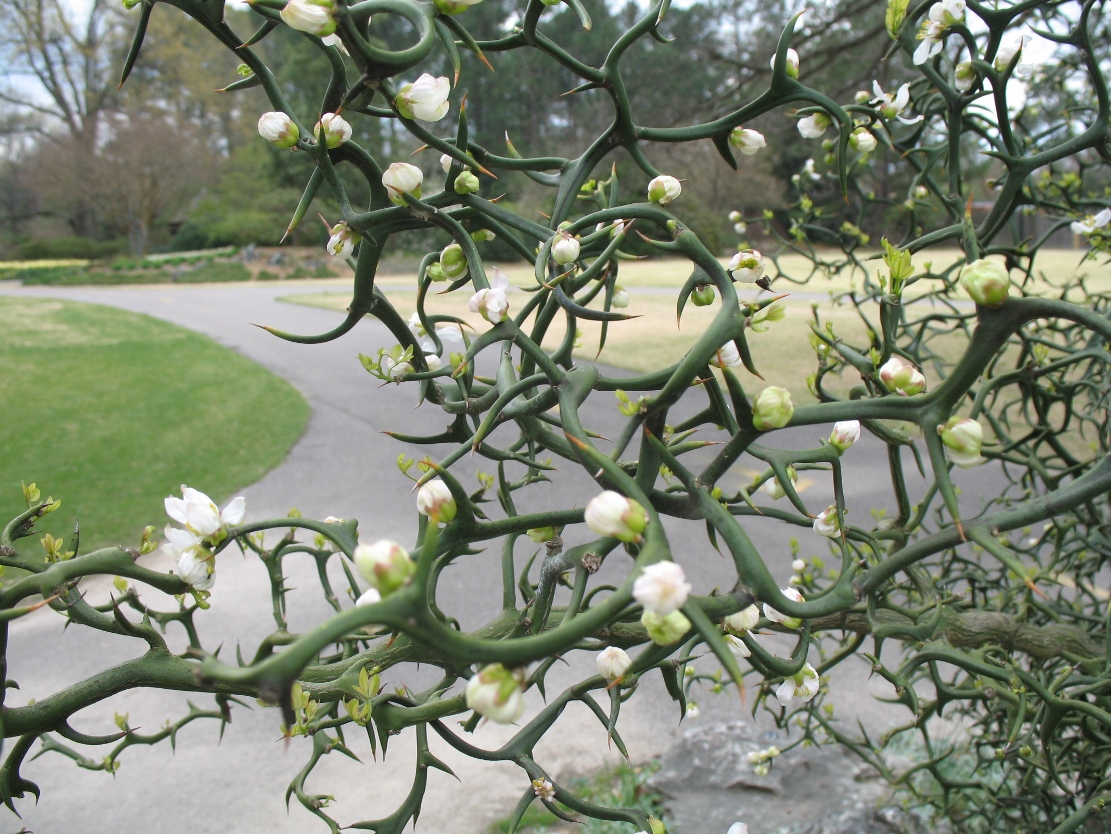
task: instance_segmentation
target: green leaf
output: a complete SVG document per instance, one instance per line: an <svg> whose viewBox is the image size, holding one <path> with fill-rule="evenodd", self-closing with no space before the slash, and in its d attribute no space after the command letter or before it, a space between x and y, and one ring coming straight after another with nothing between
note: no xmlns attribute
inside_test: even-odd
<svg viewBox="0 0 1111 834"><path fill-rule="evenodd" d="M909 0L889 0L885 17L885 23L888 34L893 40L896 39L905 19L909 5Z"/></svg>

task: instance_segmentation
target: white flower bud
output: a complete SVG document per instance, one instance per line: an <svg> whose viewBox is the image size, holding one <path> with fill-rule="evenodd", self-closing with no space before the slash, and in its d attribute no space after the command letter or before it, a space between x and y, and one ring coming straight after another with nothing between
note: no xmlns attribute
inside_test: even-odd
<svg viewBox="0 0 1111 834"><path fill-rule="evenodd" d="M887 389L902 396L909 396L918 394L925 390L926 384L925 378L913 365L905 364L896 356L892 356L879 370L880 379Z"/></svg>
<svg viewBox="0 0 1111 834"><path fill-rule="evenodd" d="M861 427L859 421L854 420L836 422L829 438L829 444L842 453L852 446L859 439L861 432Z"/></svg>
<svg viewBox="0 0 1111 834"><path fill-rule="evenodd" d="M280 16L284 23L294 29L321 37L331 35L336 29L336 23L332 15L334 6L331 0L290 0L281 11Z"/></svg>
<svg viewBox="0 0 1111 834"><path fill-rule="evenodd" d="M764 483L764 489L773 500L778 500L782 498L786 495L783 485L776 475ZM797 472L793 466L787 466L787 472L792 484L797 485L798 479Z"/></svg>
<svg viewBox="0 0 1111 834"><path fill-rule="evenodd" d="M743 218L742 212L735 210L728 213L728 220L733 223L741 222Z"/></svg>
<svg viewBox="0 0 1111 834"><path fill-rule="evenodd" d="M942 426L938 426L937 430L945 447L946 456L958 467L969 468L978 465L984 461L980 453L983 441L983 428L977 420L953 416Z"/></svg>
<svg viewBox="0 0 1111 834"><path fill-rule="evenodd" d="M520 670L509 670L499 663L495 663L486 666L468 682L465 693L467 707L497 723L512 723L519 719L524 709L524 700L522 688L524 676Z"/></svg>
<svg viewBox="0 0 1111 834"><path fill-rule="evenodd" d="M822 110L800 119L797 126L800 133L805 139L814 139L822 137L831 124L831 119L829 115Z"/></svg>
<svg viewBox="0 0 1111 834"><path fill-rule="evenodd" d="M314 136L318 138L321 130L323 130L326 147L330 149L338 147L349 140L352 135L352 129L350 125L343 117L333 113L325 113L314 127Z"/></svg>
<svg viewBox="0 0 1111 834"><path fill-rule="evenodd" d="M662 175L651 180L648 186L648 200L657 203L662 206L666 206L681 195L682 187L680 181L673 176Z"/></svg>
<svg viewBox="0 0 1111 834"><path fill-rule="evenodd" d="M690 700L687 704L685 712L687 719L696 720L701 716L701 712L696 702Z"/></svg>
<svg viewBox="0 0 1111 834"><path fill-rule="evenodd" d="M733 229L735 233L739 236L744 236L747 232L747 224L743 222L739 222L734 224Z"/></svg>
<svg viewBox="0 0 1111 834"><path fill-rule="evenodd" d="M742 366L743 362L734 341L729 341L716 351L709 363L716 367L724 369L730 367Z"/></svg>
<svg viewBox="0 0 1111 834"><path fill-rule="evenodd" d="M354 562L361 575L383 596L387 596L406 584L415 570L415 566L406 550L394 541L380 540L371 545L359 544L354 551Z"/></svg>
<svg viewBox="0 0 1111 834"><path fill-rule="evenodd" d="M732 130L729 136L729 143L744 155L751 156L757 153L766 146L766 139L760 132L753 129L738 127Z"/></svg>
<svg viewBox="0 0 1111 834"><path fill-rule="evenodd" d="M440 163L441 167L445 173L449 172L455 160L449 154L443 154L440 158Z"/></svg>
<svg viewBox="0 0 1111 834"><path fill-rule="evenodd" d="M954 72L956 87L962 92L968 92L973 86L977 77L977 73L971 61L957 63Z"/></svg>
<svg viewBox="0 0 1111 834"><path fill-rule="evenodd" d="M596 664L599 674L608 680L612 681L623 677L632 664L632 659L622 648L611 646L605 649L596 656Z"/></svg>
<svg viewBox="0 0 1111 834"><path fill-rule="evenodd" d="M395 105L399 113L405 118L433 122L442 119L449 110L450 81L445 77L435 77L425 72L414 82L402 86L395 98Z"/></svg>
<svg viewBox="0 0 1111 834"><path fill-rule="evenodd" d="M725 630L730 633L738 636L749 632L755 629L760 619L760 612L756 605L751 605L746 608L739 611L724 618L723 623Z"/></svg>
<svg viewBox="0 0 1111 834"><path fill-rule="evenodd" d="M562 265L566 265L572 263L578 259L580 252L580 241L572 235L565 232L557 236L551 248L552 256L556 263Z"/></svg>
<svg viewBox="0 0 1111 834"><path fill-rule="evenodd" d="M794 409L790 394L786 389L774 386L769 386L761 391L753 406L753 422L758 431L767 431L786 426L790 421L793 415Z"/></svg>
<svg viewBox="0 0 1111 834"><path fill-rule="evenodd" d="M457 515L457 505L455 499L446 483L441 478L435 478L422 485L418 490L416 502L418 511L423 515L428 516L433 522L450 523Z"/></svg>
<svg viewBox="0 0 1111 834"><path fill-rule="evenodd" d="M788 48L786 55L785 68L788 76L797 79L799 75L800 63L799 55L796 50L792 48ZM776 56L772 55L770 61L770 65L774 71Z"/></svg>
<svg viewBox="0 0 1111 834"><path fill-rule="evenodd" d="M815 533L830 538L840 538L841 532L836 505L831 505L816 516L813 523L813 529Z"/></svg>
<svg viewBox="0 0 1111 834"><path fill-rule="evenodd" d="M1009 274L1004 264L992 259L978 259L962 269L960 283L978 305L989 307L999 307L1008 299L1010 282Z"/></svg>
<svg viewBox="0 0 1111 834"><path fill-rule="evenodd" d="M585 521L590 530L598 535L612 537L625 542L638 542L647 526L648 518L644 508L636 501L611 490L607 490L592 498L585 509Z"/></svg>
<svg viewBox="0 0 1111 834"><path fill-rule="evenodd" d="M797 573L800 573L806 569L806 563L801 559L794 559L791 566L793 571Z"/></svg>
<svg viewBox="0 0 1111 834"><path fill-rule="evenodd" d="M495 266L489 281L491 287L482 289L475 293L470 300L469 309L473 312L480 312L486 320L495 325L508 318L509 303L506 292L509 286L508 276Z"/></svg>
<svg viewBox="0 0 1111 834"><path fill-rule="evenodd" d="M853 148L863 153L869 153L875 150L878 143L874 135L864 127L858 127L850 135L850 143Z"/></svg>
<svg viewBox="0 0 1111 834"><path fill-rule="evenodd" d="M619 285L615 285L611 302L611 307L615 309L622 309L629 307L630 298L627 290Z"/></svg>
<svg viewBox="0 0 1111 834"><path fill-rule="evenodd" d="M762 607L765 616L769 621L781 624L786 628L797 629L802 625L802 620L794 617L788 617L775 609L764 603ZM784 597L794 602L804 602L804 599L799 591L793 588L789 587L780 590Z"/></svg>
<svg viewBox="0 0 1111 834"><path fill-rule="evenodd" d="M400 195L408 194L416 198L420 198L423 179L423 174L419 168L411 164L402 162L395 162L383 173L382 182L389 193L391 201L398 205L404 205L405 201Z"/></svg>
<svg viewBox="0 0 1111 834"><path fill-rule="evenodd" d="M289 148L295 146L299 137L299 131L297 126L289 116L282 112L266 112L260 118L258 124L258 130L261 136L268 141L282 148Z"/></svg>
<svg viewBox="0 0 1111 834"><path fill-rule="evenodd" d="M661 561L645 567L634 583L632 593L637 602L647 610L659 616L664 617L681 608L686 602L692 587L685 579L685 573L679 564L668 561Z"/></svg>

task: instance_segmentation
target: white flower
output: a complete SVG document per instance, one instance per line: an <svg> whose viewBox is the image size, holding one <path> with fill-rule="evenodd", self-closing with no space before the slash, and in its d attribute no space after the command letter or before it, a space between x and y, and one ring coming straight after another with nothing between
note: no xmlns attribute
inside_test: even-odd
<svg viewBox="0 0 1111 834"><path fill-rule="evenodd" d="M753 407L752 421L757 431L767 431L786 426L791 420L794 410L792 399L788 390L774 386L770 386L763 389L757 397Z"/></svg>
<svg viewBox="0 0 1111 834"><path fill-rule="evenodd" d="M553 258L557 264L564 265L572 263L578 259L580 251L580 243L578 239L572 235L565 232L557 236L551 248Z"/></svg>
<svg viewBox="0 0 1111 834"><path fill-rule="evenodd" d="M892 356L879 370L880 379L887 389L902 396L908 396L920 393L926 388L926 378L912 365L904 363L896 356Z"/></svg>
<svg viewBox="0 0 1111 834"><path fill-rule="evenodd" d="M730 367L736 367L742 365L742 360L734 342L730 341L716 351L710 363L716 367L724 369Z"/></svg>
<svg viewBox="0 0 1111 834"><path fill-rule="evenodd" d="M360 544L355 548L353 556L355 564L361 575L377 590L385 597L407 583L415 568L409 554L398 543L387 540L380 540L370 545Z"/></svg>
<svg viewBox="0 0 1111 834"><path fill-rule="evenodd" d="M850 135L850 143L853 148L863 153L869 153L875 150L878 144L877 140L874 135L864 127L857 127Z"/></svg>
<svg viewBox="0 0 1111 834"><path fill-rule="evenodd" d="M535 796L539 798L543 801L550 802L555 798L555 793L553 784L549 780L543 779L534 779L532 783Z"/></svg>
<svg viewBox="0 0 1111 834"><path fill-rule="evenodd" d="M187 530L209 543L216 544L226 538L226 528L241 523L245 515L245 499L241 496L234 498L221 512L207 495L189 487L181 485L183 498L167 497L164 503L167 514L174 520L185 526Z"/></svg>
<svg viewBox="0 0 1111 834"><path fill-rule="evenodd" d="M375 604L382 600L382 596L380 592L377 588L371 587L369 589L359 596L355 603L356 606L363 606Z"/></svg>
<svg viewBox="0 0 1111 834"><path fill-rule="evenodd" d="M997 71L1002 72L1009 66L1016 54L1020 55L1019 61L1014 70L1014 75L1021 78L1030 77L1038 67L1040 62L1036 56L1027 54L1031 51L1026 49L1033 39L1030 35L1023 34L1000 46L996 54L994 66Z"/></svg>
<svg viewBox="0 0 1111 834"><path fill-rule="evenodd" d="M402 86L395 99L395 105L404 118L433 122L440 120L447 114L450 105L448 100L451 89L450 81L445 77L435 77L425 72L416 81Z"/></svg>
<svg viewBox="0 0 1111 834"><path fill-rule="evenodd" d="M802 136L807 139L814 139L822 137L831 124L831 119L829 115L823 111L819 111L800 119L797 125L799 131Z"/></svg>
<svg viewBox="0 0 1111 834"><path fill-rule="evenodd" d="M584 519L589 529L597 535L611 537L627 542L638 542L647 526L648 519L644 508L636 501L611 490L606 490L591 499L585 510Z"/></svg>
<svg viewBox="0 0 1111 834"><path fill-rule="evenodd" d="M817 173L815 166L815 162L813 158L808 158L804 164L802 171L810 180L817 181L821 179L821 175Z"/></svg>
<svg viewBox="0 0 1111 834"><path fill-rule="evenodd" d="M690 719L695 720L699 718L701 714L700 708L698 706L694 701L688 701L686 708L686 717Z"/></svg>
<svg viewBox="0 0 1111 834"><path fill-rule="evenodd" d="M901 114L909 103L909 83L905 83L899 87L895 94L885 93L877 80L873 82L873 91L875 98L870 102L873 106L877 107L882 116L889 120L898 117L903 123L912 124L922 120L921 115L911 119L903 118Z"/></svg>
<svg viewBox="0 0 1111 834"><path fill-rule="evenodd" d="M351 57L349 52L337 34L333 33L323 37L322 41L325 45L335 47L344 55Z"/></svg>
<svg viewBox="0 0 1111 834"><path fill-rule="evenodd" d="M861 432L861 427L859 421L854 420L836 422L829 438L829 443L840 452L844 452L849 448L859 439Z"/></svg>
<svg viewBox="0 0 1111 834"><path fill-rule="evenodd" d="M726 834L749 834L747 825L741 822L737 822L731 825Z"/></svg>
<svg viewBox="0 0 1111 834"><path fill-rule="evenodd" d="M349 123L340 115L333 113L325 113L314 127L314 137L319 137L321 130L323 130L326 147L330 149L338 147L349 140L352 135L352 129Z"/></svg>
<svg viewBox="0 0 1111 834"><path fill-rule="evenodd" d="M980 454L983 440L983 429L978 421L968 418L952 417L942 426L937 426L937 432L941 437L947 457L958 467L969 468L980 464L984 460Z"/></svg>
<svg viewBox="0 0 1111 834"><path fill-rule="evenodd" d="M623 677L632 664L631 658L622 648L611 646L605 649L596 656L596 666L600 675L610 681Z"/></svg>
<svg viewBox="0 0 1111 834"><path fill-rule="evenodd" d="M336 23L332 15L334 6L331 0L290 0L281 11L280 18L291 28L321 37L332 34L336 29Z"/></svg>
<svg viewBox="0 0 1111 834"><path fill-rule="evenodd" d="M414 371L413 365L406 361L399 361L389 354L383 354L379 363L379 369L384 376L396 382L400 382L405 375Z"/></svg>
<svg viewBox="0 0 1111 834"><path fill-rule="evenodd" d="M212 554L200 548L191 548L182 552L178 559L177 566L177 572L181 579L196 590L203 591L209 590L214 585L214 567Z"/></svg>
<svg viewBox="0 0 1111 834"><path fill-rule="evenodd" d="M416 501L418 510L421 514L429 517L433 522L448 523L454 519L457 513L457 505L455 499L446 483L441 478L435 478L422 485L418 490Z"/></svg>
<svg viewBox="0 0 1111 834"><path fill-rule="evenodd" d="M344 258L350 257L353 253L356 244L361 240L361 236L356 232L345 222L340 222L331 229L331 235L326 248L329 254Z"/></svg>
<svg viewBox="0 0 1111 834"><path fill-rule="evenodd" d="M681 194L682 187L680 181L673 176L662 175L650 180L648 187L648 197L649 201L658 203L662 206L666 206Z"/></svg>
<svg viewBox="0 0 1111 834"><path fill-rule="evenodd" d="M497 267L493 267L488 289L481 289L472 296L469 303L469 309L473 312L480 312L486 320L492 324L497 324L505 320L508 316L509 305L506 292L509 286L509 277Z"/></svg>
<svg viewBox="0 0 1111 834"><path fill-rule="evenodd" d="M728 616L722 621L726 631L736 635L741 635L753 630L759 622L760 615L759 610L756 605L751 605L744 609Z"/></svg>
<svg viewBox="0 0 1111 834"><path fill-rule="evenodd" d="M661 561L645 567L634 583L632 592L635 599L645 610L664 618L685 604L692 587L685 579L685 573L679 564L668 561Z"/></svg>
<svg viewBox="0 0 1111 834"><path fill-rule="evenodd" d="M1106 226L1111 222L1111 208L1105 208L1095 215L1088 215L1081 221L1074 221L1069 228L1076 234L1089 235Z"/></svg>
<svg viewBox="0 0 1111 834"><path fill-rule="evenodd" d="M942 38L949 27L963 22L965 13L965 0L942 0L931 7L927 20L923 21L918 37L921 41L913 56L913 64L921 65L942 51Z"/></svg>
<svg viewBox="0 0 1111 834"><path fill-rule="evenodd" d="M729 137L729 143L740 151L743 155L750 156L754 155L766 146L765 137L759 132L753 129L738 127L732 130Z"/></svg>
<svg viewBox="0 0 1111 834"><path fill-rule="evenodd" d="M726 634L723 639L733 655L739 658L747 658L751 656L751 652L743 640L738 637L731 634Z"/></svg>
<svg viewBox="0 0 1111 834"><path fill-rule="evenodd" d="M467 706L492 721L499 723L512 723L520 717L524 709L524 700L521 685L523 681L523 672L507 670L501 663L494 663L486 666L468 682L465 693Z"/></svg>
<svg viewBox="0 0 1111 834"><path fill-rule="evenodd" d="M807 703L817 695L820 687L820 683L818 674L811 664L807 663L798 673L787 678L776 690L776 697L784 707L789 706L793 700L800 699L803 703Z"/></svg>
<svg viewBox="0 0 1111 834"><path fill-rule="evenodd" d="M764 274L764 257L757 249L743 249L731 258L725 268L735 281L739 281L743 284L755 284L757 279Z"/></svg>
<svg viewBox="0 0 1111 834"><path fill-rule="evenodd" d="M815 533L830 538L840 538L841 530L839 523L836 505L831 505L816 516L813 523L813 529Z"/></svg>
<svg viewBox="0 0 1111 834"><path fill-rule="evenodd" d="M784 497L786 493L784 488L778 477L773 475L773 477L767 480L764 485L764 488L772 500L778 500ZM787 466L787 472L792 484L797 485L798 479L797 472L793 466Z"/></svg>
<svg viewBox="0 0 1111 834"><path fill-rule="evenodd" d="M788 628L798 628L802 623L801 619L785 615L770 606L765 602L762 607L765 616L769 621L781 624ZM791 587L780 590L784 597L794 602L804 602L804 599L799 591Z"/></svg>
<svg viewBox="0 0 1111 834"><path fill-rule="evenodd" d="M283 112L266 112L260 118L258 124L258 130L261 136L268 141L280 147L287 148L293 147L298 142L299 132L297 126L289 116Z"/></svg>
<svg viewBox="0 0 1111 834"><path fill-rule="evenodd" d="M786 55L785 67L787 75L792 78L798 78L799 74L800 63L799 56L796 50L792 48L788 48ZM773 54L770 60L770 66L774 71L776 56Z"/></svg>
<svg viewBox="0 0 1111 834"><path fill-rule="evenodd" d="M420 198L423 174L419 168L411 164L402 162L395 162L383 173L382 182L389 193L391 201L398 205L406 204L401 194L409 194L416 198Z"/></svg>

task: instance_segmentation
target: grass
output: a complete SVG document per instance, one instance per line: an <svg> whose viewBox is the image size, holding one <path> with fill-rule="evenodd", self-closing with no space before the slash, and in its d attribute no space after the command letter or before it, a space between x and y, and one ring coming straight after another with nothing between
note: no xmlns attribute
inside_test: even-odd
<svg viewBox="0 0 1111 834"><path fill-rule="evenodd" d="M310 412L297 390L263 368L202 336L155 319L102 306L44 299L0 298L0 408L5 426L0 441L0 524L24 510L20 482L36 482L44 495L63 499L62 509L48 518L47 530L68 537L75 519L80 519L82 550L113 544L136 545L142 527L166 523L163 499L185 482L222 501L278 464L302 432Z"/></svg>
<svg viewBox="0 0 1111 834"><path fill-rule="evenodd" d="M607 768L592 776L569 780L565 786L578 797L594 804L617 808L637 808L665 822L661 796L647 787L647 780L659 767L658 761L642 766L633 766L622 762L612 768ZM519 834L563 834L574 831L578 834L628 834L633 827L628 823L582 818L582 824L571 824L559 819L537 800L529 807L516 830ZM491 826L488 834L511 834L510 824L512 819L511 815ZM579 816L563 806L562 810L577 818Z"/></svg>

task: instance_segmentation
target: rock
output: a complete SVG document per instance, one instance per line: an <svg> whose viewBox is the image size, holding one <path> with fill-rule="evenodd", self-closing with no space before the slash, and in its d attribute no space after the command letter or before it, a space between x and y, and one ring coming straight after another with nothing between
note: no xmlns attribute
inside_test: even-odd
<svg viewBox="0 0 1111 834"><path fill-rule="evenodd" d="M795 747L776 758L767 776L756 775L747 754L774 746L783 751L794 741L785 730L763 729L749 722L734 721L722 724L705 723L690 729L662 758L661 767L648 784L665 796L673 834L724 834L733 822L746 822L752 834L769 834L779 831L803 834L904 834L875 816L875 807L886 794L885 784L867 776L868 771L859 761L837 747Z"/></svg>

